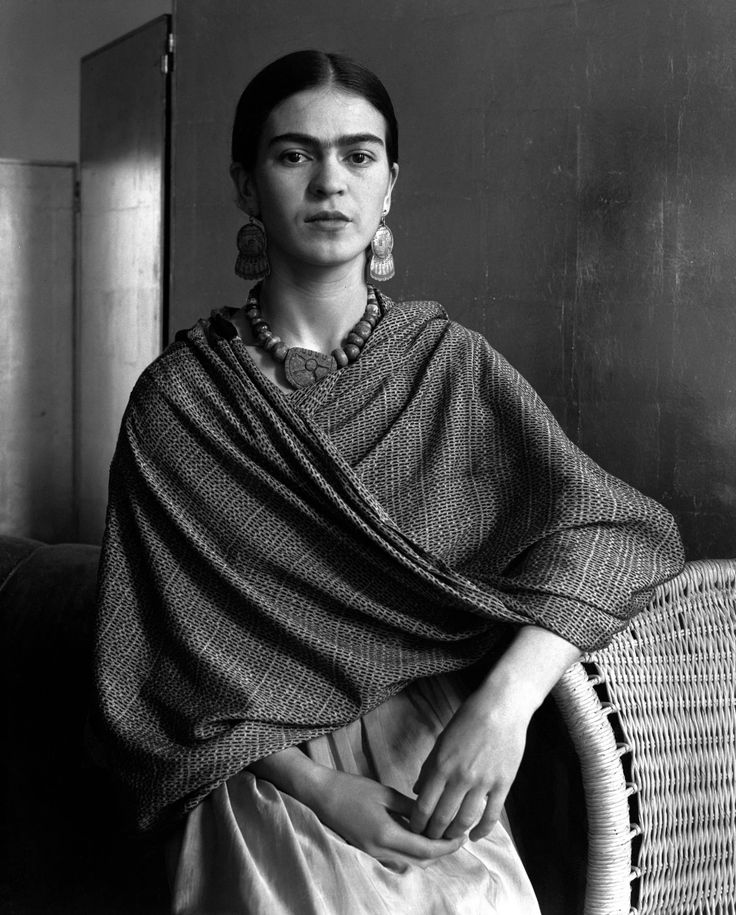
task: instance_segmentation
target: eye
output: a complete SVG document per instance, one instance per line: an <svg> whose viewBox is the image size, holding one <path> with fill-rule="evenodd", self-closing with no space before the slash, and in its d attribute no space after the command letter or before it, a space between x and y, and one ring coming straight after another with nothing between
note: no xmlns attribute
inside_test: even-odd
<svg viewBox="0 0 736 915"><path fill-rule="evenodd" d="M281 161L288 165L298 165L307 160L306 154L298 150L286 150L279 157L280 161Z"/></svg>
<svg viewBox="0 0 736 915"><path fill-rule="evenodd" d="M349 154L348 158L352 165L363 166L369 165L373 161L373 157L370 153L363 151L356 151Z"/></svg>

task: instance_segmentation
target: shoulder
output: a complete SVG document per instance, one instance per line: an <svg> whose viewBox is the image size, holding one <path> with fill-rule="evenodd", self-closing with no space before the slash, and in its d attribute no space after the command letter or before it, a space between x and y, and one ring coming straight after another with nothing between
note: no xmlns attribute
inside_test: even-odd
<svg viewBox="0 0 736 915"><path fill-rule="evenodd" d="M472 376L474 389L489 394L493 392L509 397L518 397L529 403L539 401L539 396L520 372L489 341L484 335L453 319L450 311L437 301L429 300L412 300L391 303L393 310L401 315L400 319L413 325L415 333L434 337L437 344L432 351L432 359L443 359L455 373L463 371Z"/></svg>
<svg viewBox="0 0 736 915"><path fill-rule="evenodd" d="M208 322L201 320L191 328L178 333L174 341L167 346L162 353L147 366L138 378L132 390L128 404L127 415L134 413L140 417L158 409L165 403L171 404L188 399L193 389L202 385L203 365L202 350L209 346L207 328Z"/></svg>
<svg viewBox="0 0 736 915"><path fill-rule="evenodd" d="M395 325L412 325L417 328L430 328L457 340L487 344L481 335L452 319L446 308L440 302L433 300L416 299L395 301L381 293L380 299L385 311L385 316L388 322Z"/></svg>
<svg viewBox="0 0 736 915"><path fill-rule="evenodd" d="M451 317L451 313L437 300L406 300L394 301L382 295L382 299L386 306L386 315L390 323L397 325L406 325L414 327L417 331L422 330L439 334L448 345L464 348L480 358L487 359L504 359L480 332L471 329Z"/></svg>
<svg viewBox="0 0 736 915"><path fill-rule="evenodd" d="M449 320L447 312L439 302L432 300L394 300L377 289L377 297L386 317L393 321L410 321Z"/></svg>

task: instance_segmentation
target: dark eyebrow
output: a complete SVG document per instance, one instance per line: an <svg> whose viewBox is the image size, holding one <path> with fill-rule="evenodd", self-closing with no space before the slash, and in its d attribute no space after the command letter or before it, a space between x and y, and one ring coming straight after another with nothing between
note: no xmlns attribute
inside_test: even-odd
<svg viewBox="0 0 736 915"><path fill-rule="evenodd" d="M292 143L313 148L328 148L359 145L369 143L377 144L381 146L385 145L383 139L371 133L344 135L325 143L315 137L299 133L285 133L273 137L268 144L269 148L279 143Z"/></svg>

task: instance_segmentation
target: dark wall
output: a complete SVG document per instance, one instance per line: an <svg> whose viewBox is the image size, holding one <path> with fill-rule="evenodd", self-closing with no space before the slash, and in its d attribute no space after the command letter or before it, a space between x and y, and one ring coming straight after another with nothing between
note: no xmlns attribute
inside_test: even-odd
<svg viewBox="0 0 736 915"><path fill-rule="evenodd" d="M347 52L379 72L395 100L401 127L401 175L389 221L396 238L397 277L386 290L395 297L439 298L455 318L483 332L535 385L573 438L603 466L669 505L680 521L691 558L736 555L736 258L736 7L731 0L642 0L512 3L495 0L371 0L255 3L242 0L174 2L176 33L172 332L215 306L241 300L246 289L232 274L239 217L227 176L229 131L235 101L245 82L266 62L292 49L311 46Z"/></svg>
<svg viewBox="0 0 736 915"><path fill-rule="evenodd" d="M691 556L736 555L736 102L736 4L698 1L641 4L585 4L580 11L585 44L578 168L575 289L571 299L567 361L569 367L570 427L580 445L615 472L662 499L677 514Z"/></svg>

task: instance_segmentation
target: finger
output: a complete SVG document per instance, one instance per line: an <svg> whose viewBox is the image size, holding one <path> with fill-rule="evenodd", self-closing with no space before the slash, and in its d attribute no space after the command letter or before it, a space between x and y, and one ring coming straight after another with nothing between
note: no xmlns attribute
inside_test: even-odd
<svg viewBox="0 0 736 915"><path fill-rule="evenodd" d="M481 821L487 808L487 794L482 788L467 793L456 814L443 833L445 838L453 838L466 834Z"/></svg>
<svg viewBox="0 0 736 915"><path fill-rule="evenodd" d="M413 805L410 817L410 829L416 833L423 833L443 793L445 787L444 782L437 778L427 779L426 783L421 789Z"/></svg>
<svg viewBox="0 0 736 915"><path fill-rule="evenodd" d="M386 807L391 813L399 815L408 819L411 815L415 804L414 800L410 797L392 788L385 787L385 797L384 802Z"/></svg>
<svg viewBox="0 0 736 915"><path fill-rule="evenodd" d="M466 835L459 836L442 836L438 838L442 841L436 847L428 845L424 842L413 844L415 851L411 856L412 863L418 863L420 858L428 857L428 862L435 858L453 852L464 843ZM386 808L390 815L398 815L404 818L409 818L413 810L415 803L413 799L392 788L386 787L385 791L386 795L385 800ZM392 832L393 841L398 842L401 847L392 846L393 851L403 851L406 845L406 836L415 837L414 832L407 832L405 823L395 820L399 828L399 832ZM431 857L424 854L425 850L434 848L434 853ZM451 840L460 839L447 844L447 839ZM420 840L427 838L419 835Z"/></svg>
<svg viewBox="0 0 736 915"><path fill-rule="evenodd" d="M386 867L393 869L400 873L404 871L407 865L414 867L418 867L425 869L432 865L436 859L422 859L400 854L396 852L387 852L383 854L376 855L377 860Z"/></svg>
<svg viewBox="0 0 736 915"><path fill-rule="evenodd" d="M417 858L397 853L386 853L386 856L381 855L377 856L377 860L385 866L402 872L407 865L414 867L418 867L425 869L432 865L436 859L429 859Z"/></svg>
<svg viewBox="0 0 736 915"><path fill-rule="evenodd" d="M406 856L414 861L425 859L432 860L454 852L464 844L465 836L451 839L430 839L425 836L415 834L394 821L391 828L386 830L383 843L385 848L391 852L401 854Z"/></svg>
<svg viewBox="0 0 736 915"><path fill-rule="evenodd" d="M435 746L425 759L422 765L418 776L411 790L417 795L420 794L429 787L430 783L437 781L437 767L435 761L437 754L437 747Z"/></svg>
<svg viewBox="0 0 736 915"><path fill-rule="evenodd" d="M444 837L447 829L460 809L466 795L466 788L446 786L424 830L424 835L433 839L438 839Z"/></svg>
<svg viewBox="0 0 736 915"><path fill-rule="evenodd" d="M477 841L490 833L494 828L500 816L502 805L502 796L495 793L489 795L484 812L480 820L474 828L469 832L469 838L473 841Z"/></svg>

